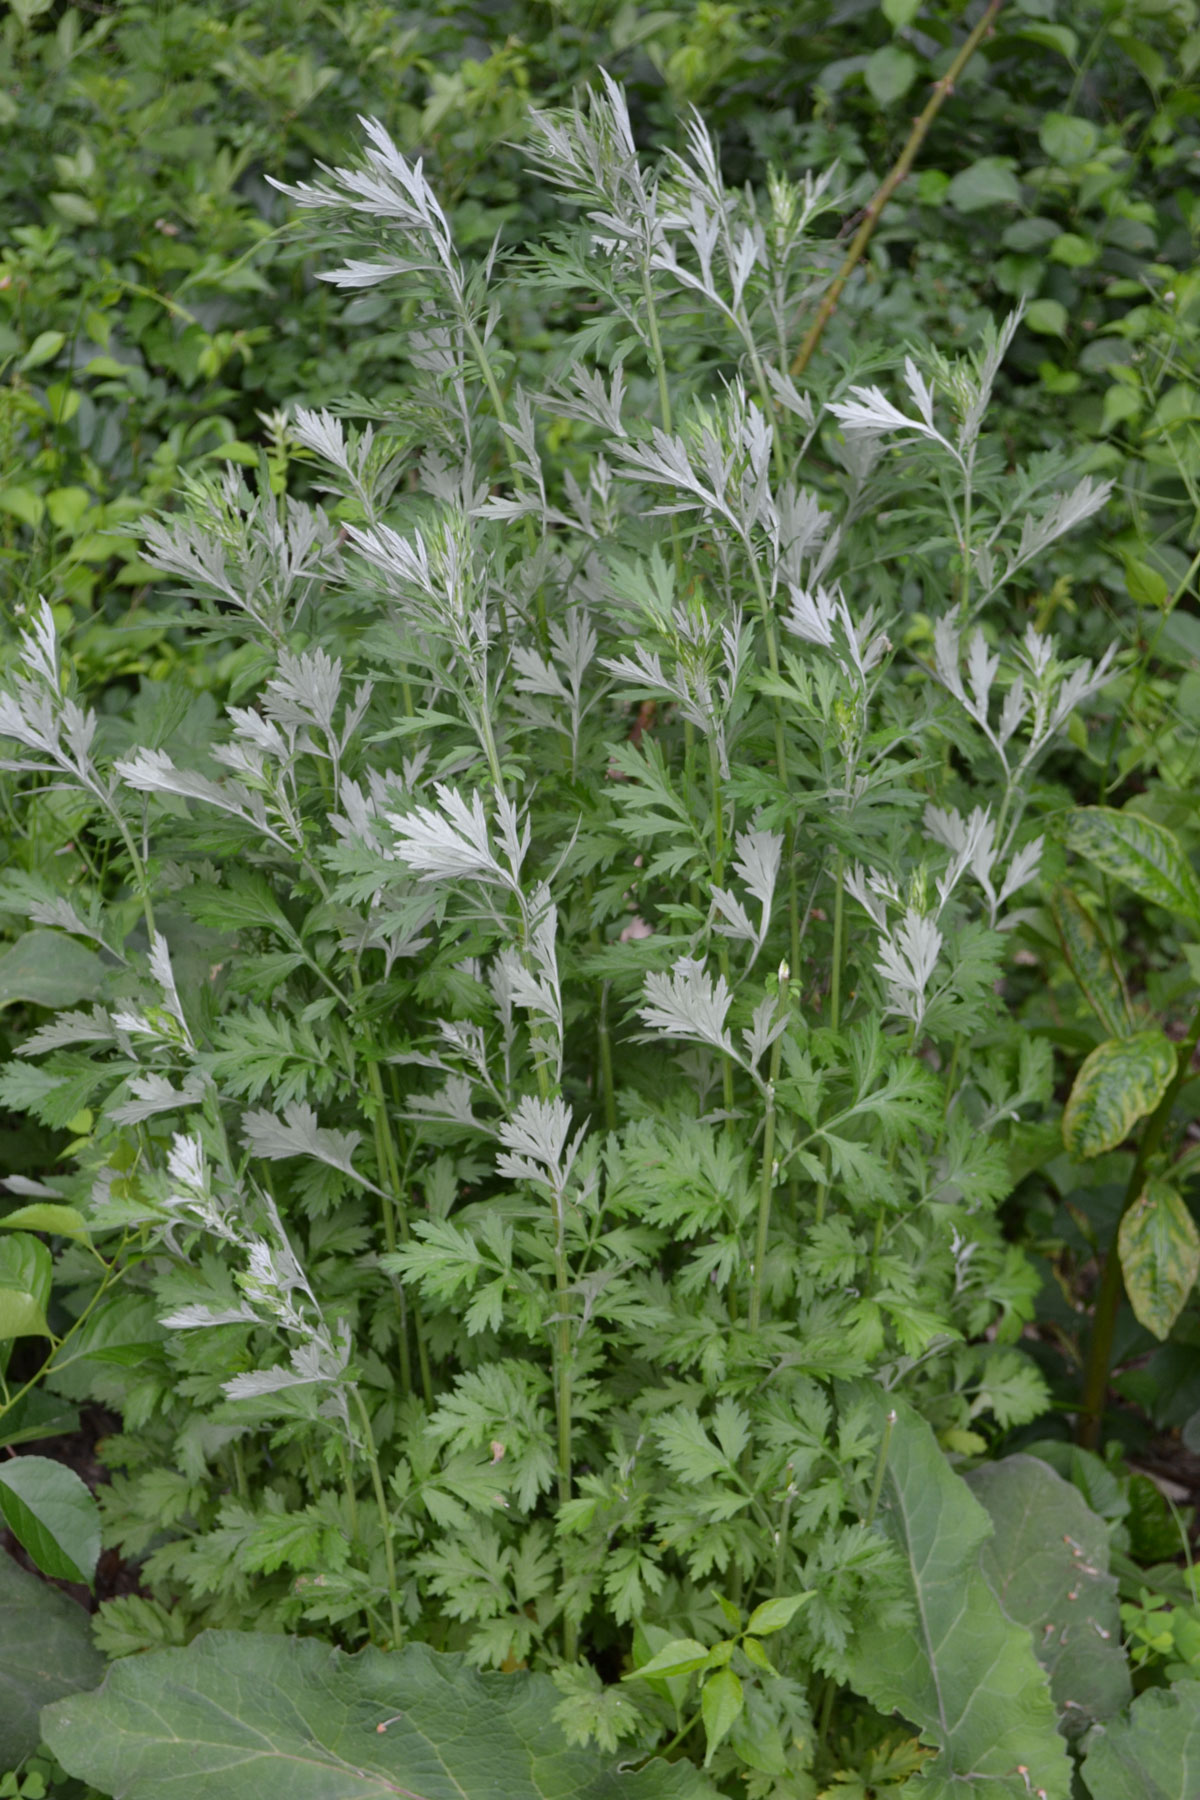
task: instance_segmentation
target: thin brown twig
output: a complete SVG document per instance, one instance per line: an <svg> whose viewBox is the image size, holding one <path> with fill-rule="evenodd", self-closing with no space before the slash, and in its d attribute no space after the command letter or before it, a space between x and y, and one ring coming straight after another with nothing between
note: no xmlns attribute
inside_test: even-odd
<svg viewBox="0 0 1200 1800"><path fill-rule="evenodd" d="M958 54L943 76L936 82L925 108L916 119L899 157L872 197L841 267L822 300L816 316L791 365L790 372L794 378L804 371L818 346L825 327L835 311L848 279L861 259L882 212L895 191L908 174L932 122L984 38L989 34L1004 4L1004 0L991 0L985 12L964 42Z"/></svg>

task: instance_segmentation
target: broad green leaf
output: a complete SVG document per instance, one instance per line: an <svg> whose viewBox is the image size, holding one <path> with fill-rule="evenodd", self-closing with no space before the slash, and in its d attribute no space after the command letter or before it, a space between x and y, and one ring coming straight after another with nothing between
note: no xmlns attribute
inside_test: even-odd
<svg viewBox="0 0 1200 1800"><path fill-rule="evenodd" d="M655 1761L636 1773L618 1772L616 1757L569 1746L552 1716L559 1697L549 1678L540 1674L480 1674L460 1655L440 1654L418 1643L391 1654L370 1647L352 1658L316 1640L222 1631L204 1633L185 1649L150 1653L115 1663L98 1692L62 1701L42 1713L44 1741L69 1773L122 1800L252 1800L396 1800L397 1795L441 1800L713 1800L708 1784L692 1764Z"/></svg>
<svg viewBox="0 0 1200 1800"><path fill-rule="evenodd" d="M17 1337L49 1335L45 1315L50 1295L53 1265L49 1250L41 1240L26 1233L0 1234L0 1342Z"/></svg>
<svg viewBox="0 0 1200 1800"><path fill-rule="evenodd" d="M882 105L888 105L898 100L908 91L916 77L918 66L916 59L908 52L894 44L882 47L868 59L864 72L866 84L873 97Z"/></svg>
<svg viewBox="0 0 1200 1800"><path fill-rule="evenodd" d="M0 511L18 518L35 529L40 523L45 511L45 503L41 494L35 489L24 486L0 486Z"/></svg>
<svg viewBox="0 0 1200 1800"><path fill-rule="evenodd" d="M851 1650L851 1683L882 1713L900 1712L940 1754L925 1769L921 1800L1026 1800L1041 1787L1049 1800L1068 1800L1071 1770L1064 1740L1059 1736L1047 1678L1038 1665L1027 1630L1007 1619L979 1568L980 1551L993 1529L987 1514L939 1451L929 1424L903 1408L890 1433L880 1519L904 1562L913 1617L909 1628L862 1634ZM1028 1786L1017 1766L1027 1769Z"/></svg>
<svg viewBox="0 0 1200 1800"><path fill-rule="evenodd" d="M63 934L44 930L34 930L25 934L0 956L0 1007L24 1000L52 1010L96 998L101 988L105 968L97 955Z"/></svg>
<svg viewBox="0 0 1200 1800"><path fill-rule="evenodd" d="M1116 1579L1108 1574L1109 1535L1106 1523L1091 1510L1078 1490L1037 1457L1022 1453L972 1471L966 1482L992 1518L993 1535L980 1551L983 1576L1009 1619L1028 1630L1038 1659L1048 1676L1064 1734L1073 1738L1098 1721L1110 1718L1128 1704L1132 1687L1121 1643Z"/></svg>
<svg viewBox="0 0 1200 1800"><path fill-rule="evenodd" d="M80 1421L76 1408L40 1387L32 1387L12 1407L0 1412L0 1448L40 1441L56 1436L69 1435L78 1430Z"/></svg>
<svg viewBox="0 0 1200 1800"><path fill-rule="evenodd" d="M1080 1067L1064 1111L1062 1124L1064 1147L1079 1159L1091 1158L1120 1145L1138 1120L1153 1111L1174 1077L1177 1065L1177 1050L1163 1032L1153 1028L1122 1039L1108 1040L1091 1052Z"/></svg>
<svg viewBox="0 0 1200 1800"><path fill-rule="evenodd" d="M1098 142L1097 127L1086 119L1051 111L1042 119L1038 133L1041 147L1054 162L1065 167L1071 167L1086 161L1092 154Z"/></svg>
<svg viewBox="0 0 1200 1800"><path fill-rule="evenodd" d="M62 331L46 329L40 332L18 365L20 370L25 371L41 366L56 357L65 344L65 335Z"/></svg>
<svg viewBox="0 0 1200 1800"><path fill-rule="evenodd" d="M1150 1688L1135 1700L1127 1716L1094 1728L1085 1742L1084 1779L1092 1800L1195 1800L1200 1790L1200 1682L1183 1681L1168 1689Z"/></svg>
<svg viewBox="0 0 1200 1800"><path fill-rule="evenodd" d="M1161 824L1131 812L1099 807L1076 810L1067 827L1067 845L1094 867L1128 885L1144 899L1200 924L1200 883L1173 833Z"/></svg>
<svg viewBox="0 0 1200 1800"><path fill-rule="evenodd" d="M744 1706L744 1695L741 1681L731 1668L723 1668L706 1681L701 1694L701 1709L706 1738L705 1767L709 1765L716 1750L736 1722Z"/></svg>
<svg viewBox="0 0 1200 1800"><path fill-rule="evenodd" d="M954 177L948 191L948 200L958 212L969 213L1000 205L1020 203L1020 186L1013 172L1013 159L1006 157L985 157L974 162Z"/></svg>
<svg viewBox="0 0 1200 1800"><path fill-rule="evenodd" d="M94 1688L102 1678L105 1661L92 1646L89 1615L81 1606L0 1552L0 1770L12 1768L36 1750L40 1740L39 1715L43 1706L66 1695Z"/></svg>
<svg viewBox="0 0 1200 1800"><path fill-rule="evenodd" d="M1048 298L1033 300L1025 310L1024 323L1028 329L1041 335L1050 335L1065 338L1069 321L1066 309L1061 302Z"/></svg>
<svg viewBox="0 0 1200 1800"><path fill-rule="evenodd" d="M672 1640L660 1649L651 1660L625 1676L626 1680L672 1676L689 1673L706 1665L710 1656L710 1650L698 1641L688 1638Z"/></svg>
<svg viewBox="0 0 1200 1800"><path fill-rule="evenodd" d="M9 1527L41 1571L54 1578L90 1584L101 1549L100 1521L97 1503L80 1477L63 1464L41 1456L29 1455L0 1461L0 1509Z"/></svg>
<svg viewBox="0 0 1200 1800"><path fill-rule="evenodd" d="M747 1624L747 1630L759 1636L766 1635L786 1628L800 1607L813 1597L811 1593L802 1593L798 1595L777 1597L762 1603L755 1608Z"/></svg>
<svg viewBox="0 0 1200 1800"><path fill-rule="evenodd" d="M16 1229L84 1239L89 1236L87 1224L76 1208L63 1204L37 1202L17 1209L11 1213L0 1217L0 1228Z"/></svg>
<svg viewBox="0 0 1200 1800"><path fill-rule="evenodd" d="M1118 1250L1127 1294L1137 1320L1160 1340L1166 1339L1184 1306L1200 1272L1200 1233L1181 1195L1167 1182L1153 1177L1121 1221L1118 1234Z"/></svg>
<svg viewBox="0 0 1200 1800"><path fill-rule="evenodd" d="M894 30L900 30L912 23L919 11L923 0L882 0L882 10L885 17Z"/></svg>
<svg viewBox="0 0 1200 1800"><path fill-rule="evenodd" d="M1128 554L1124 560L1126 586L1131 597L1138 605L1162 608L1168 599L1170 587L1162 573L1146 562Z"/></svg>
<svg viewBox="0 0 1200 1800"><path fill-rule="evenodd" d="M1128 1036L1133 1028L1129 1004L1114 957L1087 910L1073 890L1063 886L1051 898L1051 911L1067 965L1089 1005L1111 1036L1118 1038Z"/></svg>

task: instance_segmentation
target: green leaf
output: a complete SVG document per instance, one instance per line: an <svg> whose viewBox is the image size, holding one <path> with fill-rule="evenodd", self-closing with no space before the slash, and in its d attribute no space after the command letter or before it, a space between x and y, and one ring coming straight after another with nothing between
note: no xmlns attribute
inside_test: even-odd
<svg viewBox="0 0 1200 1800"><path fill-rule="evenodd" d="M1089 1508L1080 1491L1034 1455L1020 1454L977 1469L965 1479L992 1519L993 1536L981 1549L981 1572L1009 1618L1029 1631L1036 1655L1048 1676L1064 1734L1074 1738L1099 1720L1111 1718L1128 1704L1131 1690L1129 1672L1121 1641L1116 1579L1108 1574L1108 1525Z"/></svg>
<svg viewBox="0 0 1200 1800"><path fill-rule="evenodd" d="M908 91L916 77L918 66L916 59L908 52L895 45L887 45L876 51L867 61L864 74L867 87L879 104L886 106L898 100Z"/></svg>
<svg viewBox="0 0 1200 1800"><path fill-rule="evenodd" d="M1089 1005L1112 1037L1126 1037L1132 1032L1132 1020L1128 1001L1115 959L1086 908L1074 890L1062 886L1051 898L1050 909L1067 965Z"/></svg>
<svg viewBox="0 0 1200 1800"><path fill-rule="evenodd" d="M894 30L900 30L911 24L919 11L922 0L882 0L882 10L885 17Z"/></svg>
<svg viewBox="0 0 1200 1800"><path fill-rule="evenodd" d="M1084 1160L1120 1146L1138 1120L1153 1111L1176 1073L1177 1050L1163 1032L1153 1028L1123 1039L1106 1041L1091 1052L1080 1067L1064 1111L1062 1125L1064 1145L1073 1156Z"/></svg>
<svg viewBox="0 0 1200 1800"><path fill-rule="evenodd" d="M1136 813L1097 807L1076 810L1069 819L1066 840L1069 848L1101 872L1121 880L1145 900L1200 924L1200 884L1176 837L1167 827Z"/></svg>
<svg viewBox="0 0 1200 1800"><path fill-rule="evenodd" d="M53 1010L97 997L101 989L104 967L97 955L63 934L50 931L36 930L25 934L0 956L0 1007L22 1000Z"/></svg>
<svg viewBox="0 0 1200 1800"><path fill-rule="evenodd" d="M1015 165L1011 157L985 157L974 162L954 177L948 191L948 200L958 212L969 213L999 205L1016 204L1020 202L1020 186L1012 171Z"/></svg>
<svg viewBox="0 0 1200 1800"><path fill-rule="evenodd" d="M101 1549L99 1506L80 1477L63 1464L41 1456L30 1455L0 1461L0 1508L11 1530L42 1572L54 1578L90 1584Z"/></svg>
<svg viewBox="0 0 1200 1800"><path fill-rule="evenodd" d="M86 1222L76 1208L63 1204L37 1202L17 1209L11 1213L0 1217L0 1228L41 1232L86 1240L89 1234Z"/></svg>
<svg viewBox="0 0 1200 1800"><path fill-rule="evenodd" d="M698 1641L690 1638L673 1639L665 1645L647 1662L625 1676L624 1680L665 1677L689 1673L706 1665L711 1654L709 1649Z"/></svg>
<svg viewBox="0 0 1200 1800"><path fill-rule="evenodd" d="M1135 1699L1128 1716L1096 1727L1085 1741L1084 1777L1092 1800L1170 1800L1195 1800L1200 1762L1200 1682L1183 1681L1166 1690L1152 1687Z"/></svg>
<svg viewBox="0 0 1200 1800"><path fill-rule="evenodd" d="M1137 1320L1159 1340L1166 1340L1200 1274L1200 1233L1183 1199L1170 1183L1153 1177L1121 1221L1118 1234L1118 1248L1127 1295Z"/></svg>
<svg viewBox="0 0 1200 1800"><path fill-rule="evenodd" d="M709 1766L715 1751L736 1722L745 1704L742 1683L732 1669L726 1668L719 1671L707 1680L701 1693L701 1712L706 1735L705 1767Z"/></svg>
<svg viewBox="0 0 1200 1800"><path fill-rule="evenodd" d="M1169 596L1170 588L1166 578L1154 567L1131 555L1126 555L1124 561L1126 585L1131 597L1137 604L1161 608Z"/></svg>
<svg viewBox="0 0 1200 1800"><path fill-rule="evenodd" d="M65 335L62 331L49 329L40 332L17 366L24 372L40 366L55 358L66 343Z"/></svg>
<svg viewBox="0 0 1200 1800"><path fill-rule="evenodd" d="M1065 339L1069 320L1066 308L1059 302L1052 299L1039 299L1030 303L1024 314L1024 322L1028 329L1042 335L1053 335Z"/></svg>
<svg viewBox="0 0 1200 1800"><path fill-rule="evenodd" d="M1068 1800L1071 1770L1064 1740L1058 1735L1048 1682L1035 1657L1027 1630L1007 1619L979 1569L980 1549L992 1533L989 1517L940 1453L928 1423L902 1408L890 1434L880 1517L905 1566L913 1622L906 1628L862 1633L850 1651L851 1682L881 1713L900 1712L940 1754L927 1766L921 1788L934 1800L1026 1800L1041 1787L1050 1800ZM1027 1769L1028 1785L1016 1769Z"/></svg>
<svg viewBox="0 0 1200 1800"><path fill-rule="evenodd" d="M1086 161L1093 154L1098 142L1097 128L1089 120L1057 112L1049 112L1043 119L1039 127L1039 141L1047 156L1057 164L1069 168Z"/></svg>
<svg viewBox="0 0 1200 1800"><path fill-rule="evenodd" d="M26 1233L20 1233L10 1236L0 1236L0 1342L23 1336L49 1336L45 1313L49 1300L52 1278L52 1260L49 1250L41 1240Z"/></svg>
<svg viewBox="0 0 1200 1800"><path fill-rule="evenodd" d="M105 1662L92 1645L89 1614L78 1604L0 1553L0 1769L12 1768L37 1749L41 1738L39 1718L42 1707L67 1695L94 1688L102 1678Z"/></svg>
<svg viewBox="0 0 1200 1800"><path fill-rule="evenodd" d="M8 1409L0 1412L0 1448L71 1434L79 1428L80 1418L76 1408L39 1387L30 1389Z"/></svg>
<svg viewBox="0 0 1200 1800"><path fill-rule="evenodd" d="M746 1628L750 1632L762 1636L784 1629L790 1622L799 1608L813 1597L811 1593L803 1593L798 1595L777 1597L762 1603L754 1609Z"/></svg>
<svg viewBox="0 0 1200 1800"><path fill-rule="evenodd" d="M221 1631L205 1633L185 1649L154 1652L114 1664L98 1692L59 1702L42 1713L44 1740L68 1773L121 1800L235 1800L236 1795L273 1800L390 1800L403 1793L425 1800L685 1800L712 1800L711 1790L693 1765L655 1761L636 1773L619 1773L614 1759L595 1751L569 1747L552 1715L559 1699L550 1678L539 1674L480 1674L459 1655L439 1654L417 1643L390 1654L371 1647L352 1657L314 1640Z"/></svg>
<svg viewBox="0 0 1200 1800"><path fill-rule="evenodd" d="M36 529L45 513L45 503L40 493L35 489L23 486L0 486L0 512L6 512Z"/></svg>

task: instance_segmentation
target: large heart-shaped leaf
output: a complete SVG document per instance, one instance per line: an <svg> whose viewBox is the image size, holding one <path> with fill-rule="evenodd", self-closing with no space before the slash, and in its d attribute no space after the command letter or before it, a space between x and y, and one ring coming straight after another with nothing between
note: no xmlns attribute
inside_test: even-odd
<svg viewBox="0 0 1200 1800"><path fill-rule="evenodd" d="M1106 1041L1088 1055L1078 1072L1063 1115L1063 1141L1070 1154L1084 1160L1120 1146L1138 1120L1153 1111L1174 1077L1177 1065L1177 1049L1161 1031L1150 1029L1126 1038Z"/></svg>
<svg viewBox="0 0 1200 1800"><path fill-rule="evenodd" d="M1131 1689L1127 1663L1121 1647L1116 1579L1108 1574L1108 1525L1091 1510L1077 1489L1037 1457L1019 1454L982 1467L967 1477L968 1485L992 1518L993 1535L981 1550L981 1571L1007 1616L1029 1632L1036 1656L1048 1675L1062 1731L1075 1737L1095 1722L1112 1717L1129 1703Z"/></svg>
<svg viewBox="0 0 1200 1800"><path fill-rule="evenodd" d="M316 1800L590 1800L713 1800L712 1791L693 1764L655 1761L637 1773L619 1773L614 1759L595 1751L569 1747L552 1714L559 1698L548 1676L480 1674L461 1658L414 1644L393 1655L371 1648L351 1657L316 1641L222 1631L205 1633L186 1649L155 1652L116 1663L98 1692L58 1702L41 1715L45 1742L69 1773L122 1800Z"/></svg>
<svg viewBox="0 0 1200 1800"><path fill-rule="evenodd" d="M912 1605L911 1627L861 1636L852 1654L851 1682L880 1712L900 1712L940 1754L922 1771L921 1800L1024 1800L1041 1788L1049 1800L1068 1800L1071 1770L1064 1740L1059 1736L1048 1681L1035 1656L1028 1630L1006 1617L980 1569L980 1551L993 1530L987 1513L949 1466L925 1421L903 1409L891 1429L880 1516L904 1562Z"/></svg>
<svg viewBox="0 0 1200 1800"><path fill-rule="evenodd" d="M1085 1781L1092 1800L1162 1800L1195 1800L1200 1791L1200 1682L1185 1681L1168 1689L1150 1688L1135 1700L1128 1716L1095 1728L1086 1739Z"/></svg>
<svg viewBox="0 0 1200 1800"><path fill-rule="evenodd" d="M0 1551L0 1770L11 1769L36 1749L40 1740L39 1716L43 1706L68 1694L95 1687L103 1676L104 1662L92 1645L89 1616L72 1600L22 1568Z"/></svg>
<svg viewBox="0 0 1200 1800"><path fill-rule="evenodd" d="M1165 826L1134 813L1099 807L1080 809L1071 816L1067 829L1068 846L1097 869L1125 883L1144 899L1200 924L1200 883L1173 833Z"/></svg>
<svg viewBox="0 0 1200 1800"><path fill-rule="evenodd" d="M1118 1236L1118 1250L1127 1294L1138 1321L1162 1341L1167 1338L1200 1274L1200 1233L1182 1197L1170 1183L1153 1177L1121 1221Z"/></svg>
<svg viewBox="0 0 1200 1800"><path fill-rule="evenodd" d="M21 1000L52 1010L96 998L100 992L105 970L99 956L63 933L35 929L25 934L0 956L0 1008Z"/></svg>
<svg viewBox="0 0 1200 1800"><path fill-rule="evenodd" d="M28 1455L0 1461L0 1513L39 1569L54 1578L90 1584L101 1549L99 1510L94 1498L78 1475L61 1463L42 1456Z"/></svg>

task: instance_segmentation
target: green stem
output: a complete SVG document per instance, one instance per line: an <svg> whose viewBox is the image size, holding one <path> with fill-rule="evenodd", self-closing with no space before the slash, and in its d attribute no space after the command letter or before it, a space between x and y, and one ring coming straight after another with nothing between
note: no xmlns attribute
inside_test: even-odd
<svg viewBox="0 0 1200 1800"><path fill-rule="evenodd" d="M781 1036L773 1044L765 1098L764 1131L752 1283L748 1320L750 1334L756 1333L759 1327L774 1178L775 1088L779 1073L783 1041Z"/></svg>
<svg viewBox="0 0 1200 1800"><path fill-rule="evenodd" d="M882 1487L887 1465L891 1439L897 1416L895 1409L890 1409L886 1417L884 1430L879 1449L875 1473L867 1513L864 1521L869 1527L874 1521L882 1491Z"/></svg>
<svg viewBox="0 0 1200 1800"><path fill-rule="evenodd" d="M1190 1073L1192 1058L1200 1039L1200 1010L1179 1050L1175 1075L1145 1127L1126 1188L1121 1210L1105 1262L1096 1304L1079 1410L1078 1441L1084 1448L1096 1449L1099 1444L1111 1363L1113 1341L1122 1288L1122 1275L1117 1240L1120 1223L1142 1193L1148 1164L1159 1147L1178 1093Z"/></svg>
<svg viewBox="0 0 1200 1800"><path fill-rule="evenodd" d="M361 1419L364 1436L364 1447L369 1463L372 1483L381 1525L387 1573L393 1647L398 1646L402 1635L398 1601L396 1570L392 1538L391 1523L371 1420L357 1385L351 1389Z"/></svg>
<svg viewBox="0 0 1200 1800"><path fill-rule="evenodd" d="M832 958L830 1012L830 1027L835 1032L839 1029L841 1013L841 995L844 917L844 855L839 851L836 868Z"/></svg>
<svg viewBox="0 0 1200 1800"><path fill-rule="evenodd" d="M557 1316L554 1365L557 1425L557 1481L559 1504L564 1505L571 1499L573 1482L572 1463L572 1388L569 1274L566 1244L566 1194L557 1194L555 1198L556 1224L554 1261ZM563 1626L563 1651L565 1660L572 1663L578 1655L576 1623L564 1613Z"/></svg>

